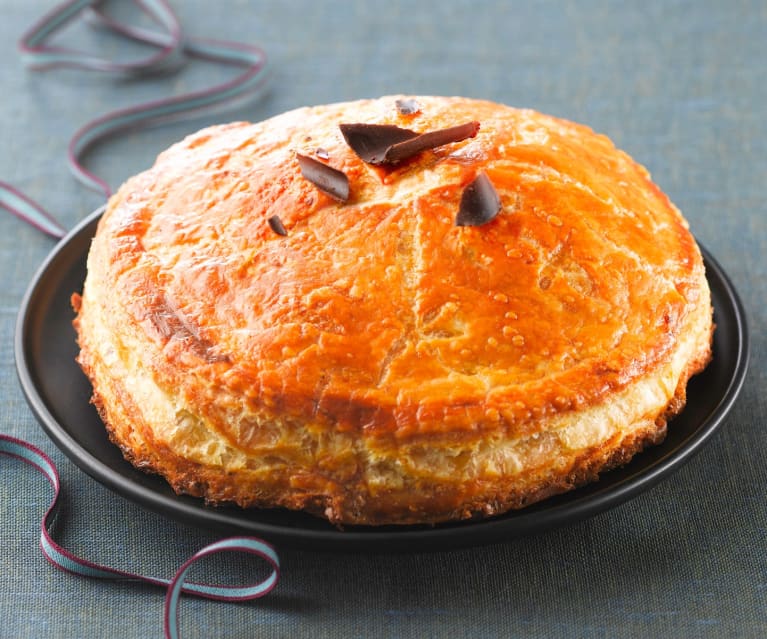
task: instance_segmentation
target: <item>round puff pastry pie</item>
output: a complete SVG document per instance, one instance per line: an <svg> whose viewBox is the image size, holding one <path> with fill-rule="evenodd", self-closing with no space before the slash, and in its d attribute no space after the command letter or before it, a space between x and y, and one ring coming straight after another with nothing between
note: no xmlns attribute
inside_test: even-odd
<svg viewBox="0 0 767 639"><path fill-rule="evenodd" d="M497 515L585 483L664 438L667 420L683 408L688 379L709 362L713 327L710 296L700 251L683 218L642 167L588 127L525 110L464 98L391 97L294 110L257 124L237 123L203 129L162 153L152 168L128 180L110 201L92 245L83 294L73 296L81 366L93 384L95 402L112 439L135 466L163 475L176 491L201 497L212 504L303 509L339 524L415 524Z"/></svg>

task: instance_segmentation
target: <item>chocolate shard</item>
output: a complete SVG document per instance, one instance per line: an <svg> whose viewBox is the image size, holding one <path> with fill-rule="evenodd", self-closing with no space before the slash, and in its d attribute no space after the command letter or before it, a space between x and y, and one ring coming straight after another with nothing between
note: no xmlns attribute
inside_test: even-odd
<svg viewBox="0 0 767 639"><path fill-rule="evenodd" d="M297 160L303 177L313 184L321 191L333 198L341 202L346 202L349 198L349 181L347 177L344 173L308 156L296 153Z"/></svg>
<svg viewBox="0 0 767 639"><path fill-rule="evenodd" d="M502 209L501 199L486 173L480 172L475 178L464 190L462 196L458 213L455 220L455 226L480 226L494 219Z"/></svg>
<svg viewBox="0 0 767 639"><path fill-rule="evenodd" d="M395 104L396 108L399 114L405 116L414 115L421 112L421 108L418 102L412 98L403 98L395 100Z"/></svg>
<svg viewBox="0 0 767 639"><path fill-rule="evenodd" d="M345 139L354 152L365 162L376 165L385 164L395 164L412 157L423 151L476 136L480 126L479 122L473 121L464 124L421 134L391 125L359 124L341 124L340 127Z"/></svg>
<svg viewBox="0 0 767 639"><path fill-rule="evenodd" d="M392 145L387 151L385 157L387 162L396 163L409 158L425 150L475 137L479 130L480 126L479 122L473 121L461 125L424 133L414 138Z"/></svg>
<svg viewBox="0 0 767 639"><path fill-rule="evenodd" d="M393 125L388 125L356 123L340 124L339 127L346 142L349 146L364 162L375 165L386 163L386 153L393 145L420 136L416 132Z"/></svg>
<svg viewBox="0 0 767 639"><path fill-rule="evenodd" d="M287 236L288 234L279 216L278 215L274 215L268 218L268 223L273 232L279 235L283 236Z"/></svg>

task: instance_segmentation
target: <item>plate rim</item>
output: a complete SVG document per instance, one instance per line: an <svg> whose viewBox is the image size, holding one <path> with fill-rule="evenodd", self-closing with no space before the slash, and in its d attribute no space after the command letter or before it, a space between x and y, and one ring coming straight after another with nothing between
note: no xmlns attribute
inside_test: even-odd
<svg viewBox="0 0 767 639"><path fill-rule="evenodd" d="M101 206L87 216L59 241L39 266L26 289L17 315L14 339L14 355L18 379L27 402L40 425L51 440L78 468L113 492L143 507L177 521L199 527L242 534L257 534L288 547L339 552L407 552L450 549L490 544L579 521L621 504L649 489L693 458L722 424L737 399L747 374L750 352L750 338L745 308L729 277L713 256L699 243L709 279L714 275L730 308L728 316L734 323L738 348L727 384L717 404L689 437L672 451L642 468L636 473L600 491L596 481L597 491L578 499L577 490L566 493L571 499L532 511L520 510L508 514L513 516L440 525L435 527L371 528L340 531L334 528L326 530L288 527L238 518L229 511L194 503L178 501L132 481L84 448L50 411L34 380L26 354L30 311L50 269L61 259L74 240L90 239L80 237L88 227L97 223L105 208Z"/></svg>

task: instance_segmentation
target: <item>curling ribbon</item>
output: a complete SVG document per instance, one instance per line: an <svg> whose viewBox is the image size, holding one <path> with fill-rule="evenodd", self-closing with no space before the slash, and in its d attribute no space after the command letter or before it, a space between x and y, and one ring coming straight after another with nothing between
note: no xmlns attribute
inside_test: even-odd
<svg viewBox="0 0 767 639"><path fill-rule="evenodd" d="M160 30L151 30L124 23L102 12L100 0L73 0L57 6L22 36L18 46L24 62L30 69L43 70L60 67L68 67L129 77L138 77L177 70L189 58L204 59L243 68L241 72L231 80L205 89L109 112L85 124L70 138L67 161L70 171L85 186L109 197L112 191L108 184L83 166L82 158L85 152L97 142L125 130L219 111L255 97L262 90L266 77L267 57L261 48L249 44L185 37L178 19L165 0L134 0L135 4L159 26ZM153 53L142 59L121 63L100 58L84 52L46 45L47 39L71 20L84 13L92 25L103 27L120 36L154 47ZM54 238L62 238L66 232L55 219L41 207L7 183L0 181L0 206Z"/></svg>
<svg viewBox="0 0 767 639"><path fill-rule="evenodd" d="M139 575L99 565L75 556L54 541L50 531L55 519L60 491L60 481L56 467L46 454L31 444L9 436L0 434L0 453L24 461L38 470L47 478L54 492L54 496L41 522L40 547L47 560L57 567L73 574L100 579L139 581L168 588L165 603L165 637L172 639L178 639L178 606L181 593L222 601L241 601L250 600L264 596L276 586L279 578L279 559L273 547L262 540L252 537L234 537L220 540L203 548L186 561L171 579ZM272 570L268 577L258 583L243 586L215 585L185 581L187 573L196 561L223 551L253 554L267 562Z"/></svg>
<svg viewBox="0 0 767 639"><path fill-rule="evenodd" d="M163 0L133 0L160 28L159 32L119 22L102 11L100 0L75 0L59 4L22 36L19 46L25 64L32 69L41 70L59 67L70 67L125 76L139 76L176 70L189 58L199 58L242 67L242 72L233 79L206 89L110 112L85 124L71 138L68 149L68 165L75 177L86 186L110 197L111 189L104 181L83 166L82 155L95 143L127 129L213 112L254 97L263 86L266 70L266 56L258 47L239 43L185 38L179 22L168 3ZM0 454L20 459L34 467L49 480L55 496L41 521L40 548L48 561L67 572L94 578L136 580L167 588L165 608L165 636L172 639L178 639L178 603L182 593L223 601L244 601L264 596L275 587L279 578L279 559L273 547L262 540L252 537L235 537L221 540L202 549L185 562L172 579L138 575L102 566L75 556L56 543L49 532L56 514L60 485L58 473L49 457L31 444L0 433ZM108 29L116 34L154 47L152 54L136 61L119 63L99 58L88 53L46 45L47 39L67 23L84 13L91 24ZM187 573L197 560L222 552L241 552L255 555L266 561L272 569L271 575L259 583L238 587L186 582ZM67 231L42 207L9 184L0 181L0 206L52 237L61 239Z"/></svg>

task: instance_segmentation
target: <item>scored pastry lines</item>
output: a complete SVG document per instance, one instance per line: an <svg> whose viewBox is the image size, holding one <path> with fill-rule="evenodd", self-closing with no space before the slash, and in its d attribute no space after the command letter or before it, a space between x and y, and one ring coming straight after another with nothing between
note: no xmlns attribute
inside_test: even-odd
<svg viewBox="0 0 767 639"><path fill-rule="evenodd" d="M392 364L401 353L407 348L408 344L414 345L413 337L417 321L417 317L414 304L408 306L408 300L415 300L418 292L417 260L415 251L416 237L416 216L406 213L398 219L398 233L395 257L397 266L402 276L402 284L399 303L401 310L405 311L399 318L404 322L401 336L394 341L381 362L376 384L379 388L385 383Z"/></svg>

